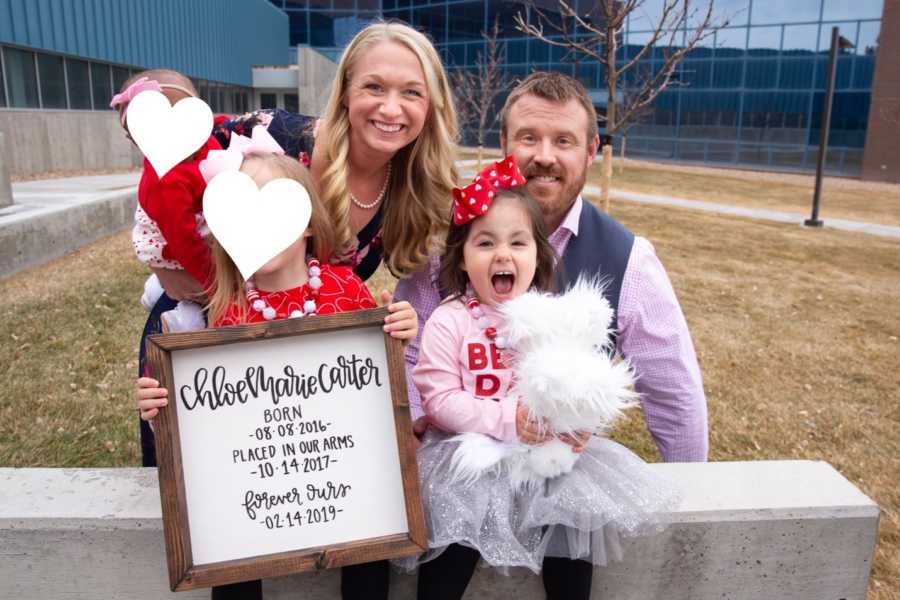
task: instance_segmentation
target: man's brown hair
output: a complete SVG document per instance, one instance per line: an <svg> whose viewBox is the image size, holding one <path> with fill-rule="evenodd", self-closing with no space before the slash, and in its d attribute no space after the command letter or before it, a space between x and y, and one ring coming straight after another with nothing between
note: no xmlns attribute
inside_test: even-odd
<svg viewBox="0 0 900 600"><path fill-rule="evenodd" d="M507 119L512 106L523 96L530 94L542 99L561 104L574 99L585 109L588 119L587 139L588 145L598 133L597 116L596 111L585 87L576 79L555 71L537 71L530 75L516 86L509 94L501 112L501 139L505 141L507 134Z"/></svg>

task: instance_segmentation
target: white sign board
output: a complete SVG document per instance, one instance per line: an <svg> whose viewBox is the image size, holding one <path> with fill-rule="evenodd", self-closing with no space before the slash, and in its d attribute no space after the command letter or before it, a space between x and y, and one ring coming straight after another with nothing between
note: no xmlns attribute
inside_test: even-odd
<svg viewBox="0 0 900 600"><path fill-rule="evenodd" d="M267 324L154 338L154 343L166 346L169 371L160 366L160 374L170 392L169 432L178 449L170 454L160 447L160 481L164 492L162 456L173 459L174 489L182 513L171 528L188 536L183 546L185 565L195 570L231 561L301 552L316 552L364 540L415 539L410 525L420 519L409 513L398 435L409 423L398 426L392 383L403 382L403 373L390 373L388 347L380 326L347 327L256 339L234 340L234 333L275 327ZM225 344L197 345L195 337L206 335L208 344L219 331L231 335ZM320 324L341 316L303 319ZM231 573L226 579L249 578L246 569L238 575ZM164 446L168 438L164 433L157 445ZM419 514L417 487L414 511ZM214 576L214 583L226 582Z"/></svg>

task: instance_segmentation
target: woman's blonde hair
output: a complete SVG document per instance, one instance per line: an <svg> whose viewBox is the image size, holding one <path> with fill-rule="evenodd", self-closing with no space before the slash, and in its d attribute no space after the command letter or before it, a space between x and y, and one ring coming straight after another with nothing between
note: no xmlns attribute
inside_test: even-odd
<svg viewBox="0 0 900 600"><path fill-rule="evenodd" d="M311 215L307 230L311 236L307 241L307 252L319 260L322 264L326 264L334 248L334 236L330 221L319 197L312 177L307 169L295 159L286 156L270 154L258 156L247 156L240 167L242 172L254 178L264 169L273 178L287 178L295 180L305 187L309 194L311 205ZM212 284L208 292L208 322L212 325L224 316L229 306L233 304L237 305L243 321L250 309L246 299L245 281L227 252L213 238L212 245L212 253L214 272Z"/></svg>
<svg viewBox="0 0 900 600"><path fill-rule="evenodd" d="M442 235L448 223L451 188L456 184L457 173L454 164L458 130L456 113L446 75L437 52L426 36L406 25L394 22L375 22L359 32L345 49L338 66L335 82L323 117L322 133L316 144L322 144L327 165L318 183L322 199L331 217L335 232L335 247L340 254L351 244L354 237L350 226L350 202L347 182L349 166L349 116L344 102L355 61L372 45L388 41L401 44L417 56L425 77L429 107L423 129L415 141L400 150L392 159L393 174L384 208L382 231L385 264L395 276L405 276L423 266L433 245Z"/></svg>

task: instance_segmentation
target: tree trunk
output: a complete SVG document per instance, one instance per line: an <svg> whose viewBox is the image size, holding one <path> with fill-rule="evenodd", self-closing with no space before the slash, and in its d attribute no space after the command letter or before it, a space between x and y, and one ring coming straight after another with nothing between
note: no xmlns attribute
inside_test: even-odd
<svg viewBox="0 0 900 600"><path fill-rule="evenodd" d="M620 154L619 172L620 176L624 171L625 162L626 138L624 135L621 139Z"/></svg>
<svg viewBox="0 0 900 600"><path fill-rule="evenodd" d="M612 166L613 152L611 143L603 146L602 151L601 180L601 199L604 212L609 213L610 206L609 195L612 177Z"/></svg>
<svg viewBox="0 0 900 600"><path fill-rule="evenodd" d="M477 171L479 174L482 169L483 155L483 145L479 144L477 151Z"/></svg>

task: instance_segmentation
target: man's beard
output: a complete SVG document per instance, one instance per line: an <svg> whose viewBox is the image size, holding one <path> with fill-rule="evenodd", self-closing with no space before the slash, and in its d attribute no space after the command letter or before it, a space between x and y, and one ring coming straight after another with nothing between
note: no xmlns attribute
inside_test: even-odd
<svg viewBox="0 0 900 600"><path fill-rule="evenodd" d="M587 174L587 169L583 170L580 177L572 178L562 176L558 169L547 169L531 165L523 174L530 183L532 177L548 176L560 178L563 183L558 192L551 198L528 190L540 206L542 213L547 220L552 220L556 218L562 218L562 213L567 212L581 192L586 182ZM528 189L528 183L525 188Z"/></svg>

